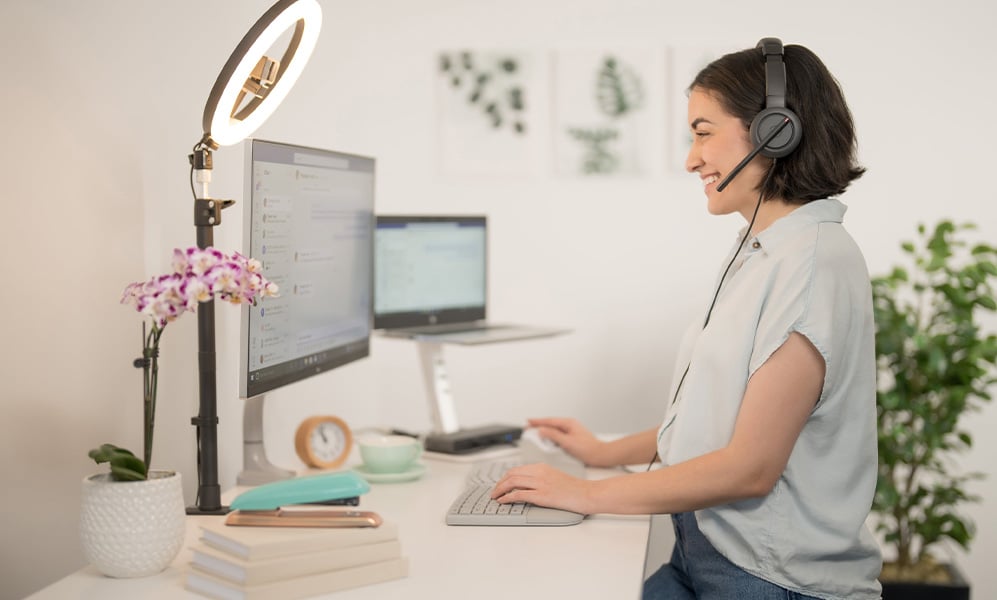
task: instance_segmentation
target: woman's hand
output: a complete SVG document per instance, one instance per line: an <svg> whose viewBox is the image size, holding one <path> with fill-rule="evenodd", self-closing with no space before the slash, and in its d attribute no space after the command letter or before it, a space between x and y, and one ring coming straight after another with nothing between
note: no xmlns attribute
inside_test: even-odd
<svg viewBox="0 0 997 600"><path fill-rule="evenodd" d="M564 509L584 514L593 513L590 492L593 482L573 477L549 465L540 463L511 468L496 485L492 492L491 497L501 503L526 502L547 507Z"/></svg>
<svg viewBox="0 0 997 600"><path fill-rule="evenodd" d="M592 466L616 466L607 462L605 455L605 442L601 441L576 419L568 418L541 418L528 420L528 425L536 429L542 438L549 439L570 455Z"/></svg>
<svg viewBox="0 0 997 600"><path fill-rule="evenodd" d="M647 430L608 441L600 440L577 420L569 418L541 418L528 420L528 425L537 429L541 437L554 441L566 452L589 466L606 468L632 464L646 464L656 456L656 428Z"/></svg>

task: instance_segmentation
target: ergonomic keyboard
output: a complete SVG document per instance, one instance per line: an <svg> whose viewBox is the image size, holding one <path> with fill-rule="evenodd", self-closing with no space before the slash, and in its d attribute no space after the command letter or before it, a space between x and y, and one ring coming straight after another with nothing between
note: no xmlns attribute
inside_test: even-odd
<svg viewBox="0 0 997 600"><path fill-rule="evenodd" d="M474 464L466 479L468 485L489 485L494 486L501 479L505 472L514 467L523 465L528 463L520 459L513 459L511 460L498 460Z"/></svg>
<svg viewBox="0 0 997 600"><path fill-rule="evenodd" d="M490 495L496 483L508 469L526 463L521 460L484 462L473 466L467 477L467 485L451 505L446 515L446 524L451 525L507 526L560 526L577 524L584 519L584 515L570 511L539 506L522 502L503 504L491 499ZM584 467L579 465L577 474L584 473Z"/></svg>

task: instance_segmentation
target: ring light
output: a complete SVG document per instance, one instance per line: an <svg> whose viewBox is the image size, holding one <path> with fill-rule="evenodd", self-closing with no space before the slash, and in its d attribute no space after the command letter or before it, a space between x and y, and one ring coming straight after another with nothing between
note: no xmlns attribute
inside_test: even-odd
<svg viewBox="0 0 997 600"><path fill-rule="evenodd" d="M212 148L237 143L250 135L270 116L285 97L303 70L315 47L321 26L322 12L316 0L281 0L267 11L246 34L222 69L209 95L203 117L204 143ZM282 34L293 27L294 31L283 56L277 61L265 55ZM248 103L241 107L248 94L252 96Z"/></svg>

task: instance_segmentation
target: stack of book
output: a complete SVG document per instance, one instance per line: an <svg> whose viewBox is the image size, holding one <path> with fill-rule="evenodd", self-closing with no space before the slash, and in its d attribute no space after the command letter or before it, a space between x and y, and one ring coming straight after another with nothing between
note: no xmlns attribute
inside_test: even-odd
<svg viewBox="0 0 997 600"><path fill-rule="evenodd" d="M325 528L228 526L220 519L204 521L199 542L191 548L193 558L184 584L187 589L213 598L249 600L290 599L318 595L405 577L408 573L408 559L402 555L396 523L386 522L377 527Z"/></svg>

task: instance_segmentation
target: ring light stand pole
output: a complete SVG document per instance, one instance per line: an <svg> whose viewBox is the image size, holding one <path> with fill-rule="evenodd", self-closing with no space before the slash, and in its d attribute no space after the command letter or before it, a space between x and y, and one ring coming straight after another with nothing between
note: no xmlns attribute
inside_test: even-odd
<svg viewBox="0 0 997 600"><path fill-rule="evenodd" d="M197 313L198 333L199 413L190 420L197 430L197 451L198 487L195 506L187 508L187 514L225 514L229 510L221 504L221 492L218 477L217 430L218 423L217 403L214 299L199 305ZM194 201L194 219L197 247L203 249L213 245L213 228L221 223L221 210L234 204L234 200L216 200L209 197L207 188L211 178L212 158L211 150L203 142L196 145L190 160L201 188L199 196Z"/></svg>

